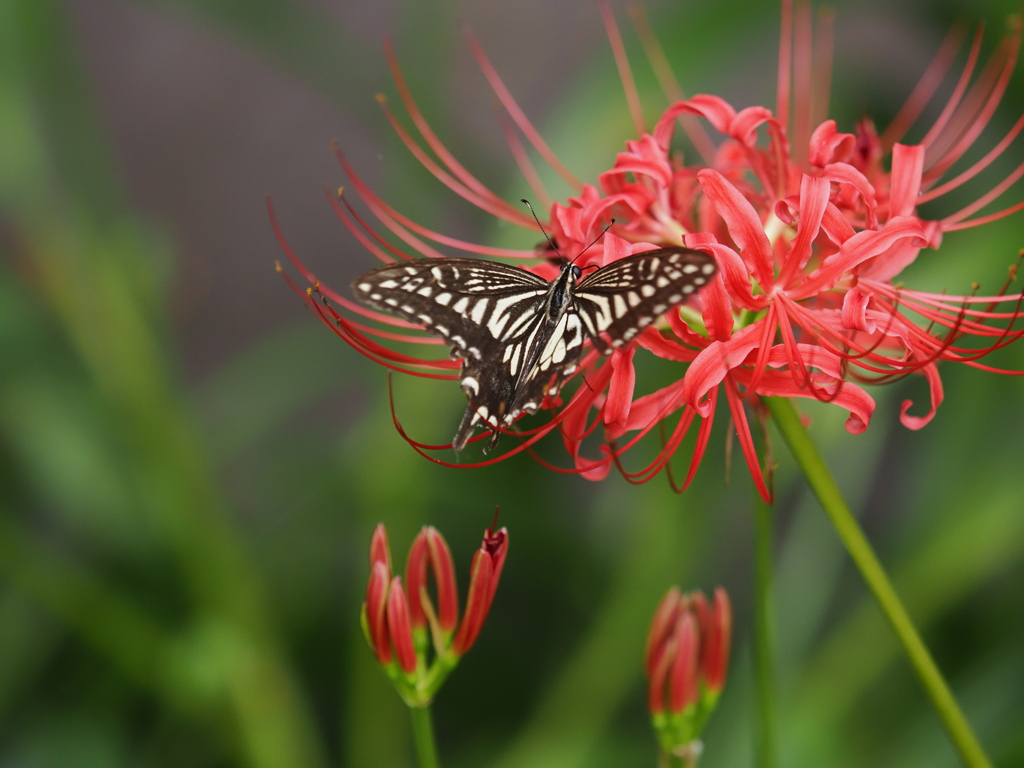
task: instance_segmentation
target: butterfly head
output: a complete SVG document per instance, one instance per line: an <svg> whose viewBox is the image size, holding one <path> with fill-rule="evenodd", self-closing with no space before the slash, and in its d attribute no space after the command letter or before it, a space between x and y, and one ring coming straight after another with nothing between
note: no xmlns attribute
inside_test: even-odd
<svg viewBox="0 0 1024 768"><path fill-rule="evenodd" d="M616 223L614 218L604 227L599 235L588 245L580 251L572 261L566 262L554 241L548 234L529 201L525 199L520 199L529 209L539 228L545 237L548 248L538 248L539 254L550 261L562 260L560 284L572 284L579 280L582 274L582 269L574 264Z"/></svg>

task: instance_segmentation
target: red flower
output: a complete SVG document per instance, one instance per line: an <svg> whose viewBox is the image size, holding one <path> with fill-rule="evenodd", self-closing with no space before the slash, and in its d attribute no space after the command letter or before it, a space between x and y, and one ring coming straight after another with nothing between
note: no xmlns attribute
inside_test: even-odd
<svg viewBox="0 0 1024 768"><path fill-rule="evenodd" d="M362 625L368 643L408 706L424 706L430 702L460 658L474 643L489 611L507 552L507 529L485 531L482 546L473 557L467 607L460 624L454 568L448 546L438 531L432 527L424 527L413 542L407 562L405 587L400 576L392 576L386 530L380 523L372 535L370 550L371 574L362 613ZM437 597L437 609L429 596L427 572L433 573Z"/></svg>
<svg viewBox="0 0 1024 768"><path fill-rule="evenodd" d="M649 631L645 662L645 668L649 680L648 703L654 726L664 751L675 752L698 739L716 705L723 687L727 670L731 636L731 608L727 593L720 587L716 589L714 603L710 607L701 591L684 595L674 586L662 600L657 609Z"/></svg>
<svg viewBox="0 0 1024 768"><path fill-rule="evenodd" d="M428 611L434 619L439 630L445 635L451 635L457 623L459 610L453 562L446 542L437 530L430 525L422 529L413 542L406 564L406 582L409 588L412 624L415 630L424 630L427 625L426 615ZM427 592L427 574L428 564L431 569L437 589L439 607L435 614Z"/></svg>
<svg viewBox="0 0 1024 768"><path fill-rule="evenodd" d="M818 112L827 89L829 49L812 45L811 9L784 1L777 106L736 109L717 96L682 97L642 16L636 23L671 103L650 132L646 130L616 25L607 6L602 8L638 133L595 185L581 184L560 163L527 120L472 37L472 50L512 123L537 153L578 192L565 203L550 203L550 228L561 253L579 254L614 217L614 226L576 262L582 267L601 266L634 253L680 243L713 254L719 270L692 307L680 307L606 359L590 350L580 365L587 383L565 399L547 398L551 421L521 433L521 444L484 464L524 450L557 427L578 474L600 480L625 452L660 424L668 427L656 459L638 471L621 470L631 482L644 482L665 468L695 422L700 422L688 472L678 491L689 485L702 458L722 395L742 451L762 498L772 498L747 416L763 396L805 397L833 403L848 411L847 429L854 434L867 429L875 404L861 384L886 382L916 372L928 380L931 404L923 415L911 415L909 401L902 403L901 423L914 430L929 422L944 397L937 364L943 360L1003 373L980 359L1020 337L1021 295L1005 296L1008 284L991 296L933 294L900 287L893 281L923 248L938 249L944 233L984 224L1024 208L1024 201L978 216L1024 174L1024 163L965 208L935 219L924 218L918 206L939 200L997 162L1024 126L1024 117L981 159L953 177L950 170L976 142L1002 98L1019 53L1020 26L1002 41L979 76L974 77L982 40L980 30L974 37L964 69L940 115L917 144L898 144L935 93L959 45L952 34L892 125L880 136L867 118L847 134ZM440 345L404 321L374 313L319 285L284 244L289 256L314 288L306 292L310 305L334 331L363 354L393 369L431 377L454 378L458 363L446 357L413 357L388 348L393 341ZM408 149L447 187L494 216L536 232L529 217L483 186L454 158L420 114L389 47L387 52L401 99L426 148L385 108L386 116ZM430 243L489 257L534 260L539 254L472 244L436 233L404 217L373 194L339 153L357 194L388 231L425 258L443 257ZM634 362L637 347L682 365L674 382L653 392L636 393ZM382 261L411 257L376 232L344 199L332 202L347 227ZM539 200L550 201L512 125L507 131L511 150ZM679 124L704 157L688 164L672 144ZM598 455L584 455L584 439L599 429L605 440ZM550 279L558 268L546 260L526 268ZM716 147L706 135L703 121L725 137ZM406 438L421 453L444 446L428 446Z"/></svg>

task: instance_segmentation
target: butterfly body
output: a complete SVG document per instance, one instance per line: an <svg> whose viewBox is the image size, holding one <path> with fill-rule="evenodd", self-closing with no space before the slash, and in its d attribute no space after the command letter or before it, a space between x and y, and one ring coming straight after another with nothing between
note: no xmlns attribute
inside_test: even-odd
<svg viewBox="0 0 1024 768"><path fill-rule="evenodd" d="M453 449L461 451L478 424L494 431L490 447L496 444L500 428L509 426L524 412L533 413L547 394L554 395L578 371L585 340L589 339L604 354L634 338L644 327L706 283L715 270L713 259L704 253L679 247L661 249L626 257L581 278L582 270L573 264L564 264L558 277L550 282L526 270L479 259L416 259L381 266L364 274L351 285L358 301L424 326L452 346L452 355L463 359L459 382L470 403L453 440Z"/></svg>

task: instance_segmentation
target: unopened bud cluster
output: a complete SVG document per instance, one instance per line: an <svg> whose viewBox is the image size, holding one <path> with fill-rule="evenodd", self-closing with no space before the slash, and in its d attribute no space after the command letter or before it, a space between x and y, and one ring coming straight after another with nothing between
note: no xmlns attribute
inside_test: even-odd
<svg viewBox="0 0 1024 768"><path fill-rule="evenodd" d="M727 673L732 623L732 613L727 593L720 587L716 590L711 604L700 591L685 594L673 586L662 600L657 609L649 631L645 663L649 683L648 702L653 724L663 752L680 755L685 750L699 750L699 738L720 697Z"/></svg>
<svg viewBox="0 0 1024 768"><path fill-rule="evenodd" d="M362 612L362 624L365 636L378 661L409 706L422 707L430 703L446 677L477 638L490 608L507 552L507 529L486 531L480 548L473 556L466 610L459 622L459 603L453 562L447 543L435 527L424 527L414 540L407 559L405 577L393 574L386 530L380 523L373 534L370 549L370 577ZM431 599L427 578L433 575L436 603Z"/></svg>

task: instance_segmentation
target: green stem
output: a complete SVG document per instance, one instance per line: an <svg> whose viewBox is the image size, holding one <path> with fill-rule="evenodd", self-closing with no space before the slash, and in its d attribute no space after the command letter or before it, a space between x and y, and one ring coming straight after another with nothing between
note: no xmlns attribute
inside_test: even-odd
<svg viewBox="0 0 1024 768"><path fill-rule="evenodd" d="M663 749L659 751L658 768L672 768L677 765L680 768L697 768L698 761L703 747L698 739L684 750L675 752Z"/></svg>
<svg viewBox="0 0 1024 768"><path fill-rule="evenodd" d="M409 710L412 723L415 747L418 760L419 768L441 768L438 754L431 711L429 707L410 707Z"/></svg>
<svg viewBox="0 0 1024 768"><path fill-rule="evenodd" d="M991 768L991 764L966 720L930 654L920 637L869 543L843 498L825 463L788 399L771 397L764 400L782 436L861 574L895 633L913 669L965 765L971 768Z"/></svg>
<svg viewBox="0 0 1024 768"><path fill-rule="evenodd" d="M774 768L775 762L774 663L774 638L773 625L774 607L772 583L773 511L772 505L765 503L755 490L755 605L754 628L754 673L757 702L756 745L756 763L759 768Z"/></svg>

